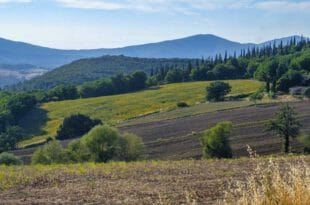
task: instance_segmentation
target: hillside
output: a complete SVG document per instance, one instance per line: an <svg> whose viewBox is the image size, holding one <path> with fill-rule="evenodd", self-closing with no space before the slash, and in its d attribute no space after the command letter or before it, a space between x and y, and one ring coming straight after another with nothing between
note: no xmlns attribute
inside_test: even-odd
<svg viewBox="0 0 310 205"><path fill-rule="evenodd" d="M167 110L175 109L178 102L185 102L190 105L205 102L205 88L211 81L206 81L204 82L197 82L170 84L162 86L158 89L151 89L138 92L119 95L64 101L46 103L28 113L20 122L21 126L25 129L29 136L35 137L30 140L23 142L23 145L44 140L49 136L53 136L64 118L74 113L80 113L88 115L94 118L98 118L107 123L112 124L117 124L127 119ZM231 95L238 95L251 93L257 90L262 84L261 82L249 80L233 80L228 81L232 87ZM239 106L237 105L218 106L216 109L222 109Z"/></svg>
<svg viewBox="0 0 310 205"><path fill-rule="evenodd" d="M80 60L73 62L69 64L53 70L49 72L44 75L36 77L31 80L24 83L16 86L19 89L25 89L29 90L34 89L48 89L60 84L71 84L78 85L84 82L92 81L97 80L101 78L110 76L114 75L118 73L129 73L138 70L144 71L149 74L152 68L159 68L162 66L173 65L177 65L181 67L186 67L190 61L193 63L196 61L192 59L159 59L137 58L122 56L104 56L99 58L85 59Z"/></svg>

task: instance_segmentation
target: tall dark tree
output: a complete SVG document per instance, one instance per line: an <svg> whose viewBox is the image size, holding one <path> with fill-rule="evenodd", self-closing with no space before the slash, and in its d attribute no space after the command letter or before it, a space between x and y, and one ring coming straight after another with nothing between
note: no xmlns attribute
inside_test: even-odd
<svg viewBox="0 0 310 205"><path fill-rule="evenodd" d="M284 143L283 144L284 152L287 153L290 151L290 138L296 138L299 134L300 129L301 125L299 121L298 120L297 114L294 108L288 105L286 105L280 109L280 112L276 113L275 118L267 122L266 126L266 130L275 132L279 137L281 137Z"/></svg>

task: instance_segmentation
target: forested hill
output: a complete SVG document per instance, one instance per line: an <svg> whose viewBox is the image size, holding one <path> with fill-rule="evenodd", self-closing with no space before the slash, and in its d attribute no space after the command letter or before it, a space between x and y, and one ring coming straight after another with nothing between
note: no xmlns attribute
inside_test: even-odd
<svg viewBox="0 0 310 205"><path fill-rule="evenodd" d="M14 88L26 90L41 89L49 89L54 87L57 85L62 84L66 85L70 84L77 85L87 82L114 75L118 73L129 73L133 71L140 70L149 73L153 70L157 70L163 67L167 70L171 68L171 66L182 67L186 67L190 61L193 65L197 60L193 59L156 59L138 58L122 56L105 56L98 58L82 59L56 69L45 74L34 78L32 80L17 84Z"/></svg>

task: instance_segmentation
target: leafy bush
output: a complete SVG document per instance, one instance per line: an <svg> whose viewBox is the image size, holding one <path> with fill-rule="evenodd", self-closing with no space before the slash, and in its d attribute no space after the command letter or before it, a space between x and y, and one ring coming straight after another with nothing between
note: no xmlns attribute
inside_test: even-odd
<svg viewBox="0 0 310 205"><path fill-rule="evenodd" d="M298 71L294 70L290 70L280 78L277 82L277 90L279 91L288 92L290 87L301 85L303 81L303 77L301 73Z"/></svg>
<svg viewBox="0 0 310 205"><path fill-rule="evenodd" d="M101 121L96 119L94 120L90 119L88 116L80 114L74 114L69 117L65 118L62 125L58 129L56 138L61 140L79 137L87 133L90 129L99 124L101 124Z"/></svg>
<svg viewBox="0 0 310 205"><path fill-rule="evenodd" d="M2 151L6 151L15 149L16 147L17 142L24 138L23 130L20 127L16 126L9 126L6 131L1 133L0 134L0 152Z"/></svg>
<svg viewBox="0 0 310 205"><path fill-rule="evenodd" d="M141 138L137 137L136 135L130 134L125 134L120 138L119 143L120 148L117 152L116 157L118 160L130 161L134 161L139 159L144 150L144 144Z"/></svg>
<svg viewBox="0 0 310 205"><path fill-rule="evenodd" d="M77 89L76 86L70 85L66 86L62 85L59 85L48 91L47 96L47 101L57 101L66 100L75 99L79 98L79 94Z"/></svg>
<svg viewBox="0 0 310 205"><path fill-rule="evenodd" d="M138 137L132 134L120 134L117 130L106 125L98 125L85 135L81 139L72 141L69 145L67 149L63 149L58 141L53 140L41 148L37 149L33 155L32 160L32 164L44 164L67 163L76 163L93 161L96 162L107 162L111 160L127 161L131 161L139 159L143 153L144 147L143 141Z"/></svg>
<svg viewBox="0 0 310 205"><path fill-rule="evenodd" d="M201 140L203 147L203 153L205 158L231 158L232 156L232 151L229 143L229 139L232 129L232 123L230 122L222 122L211 128L204 133L201 139Z"/></svg>
<svg viewBox="0 0 310 205"><path fill-rule="evenodd" d="M85 141L81 140L73 140L73 141L69 143L68 147L65 151L65 157L64 161L66 162L73 163L85 162L90 161L91 157L90 152L87 146L86 145Z"/></svg>
<svg viewBox="0 0 310 205"><path fill-rule="evenodd" d="M206 96L207 100L212 101L220 101L224 100L225 95L227 95L231 90L231 86L227 83L219 81L215 81L217 82L212 82L206 89L207 94Z"/></svg>
<svg viewBox="0 0 310 205"><path fill-rule="evenodd" d="M22 163L21 160L12 154L5 152L4 152L0 154L0 165L20 165Z"/></svg>
<svg viewBox="0 0 310 205"><path fill-rule="evenodd" d="M177 105L177 107L184 108L184 107L188 107L188 104L185 102L178 102Z"/></svg>
<svg viewBox="0 0 310 205"><path fill-rule="evenodd" d="M52 164L63 163L65 158L65 154L64 150L59 142L60 141L53 140L51 141L41 148L38 148L34 153L32 157L32 163L35 164Z"/></svg>
<svg viewBox="0 0 310 205"><path fill-rule="evenodd" d="M258 100L262 100L264 96L264 87L262 90L261 88L259 89L254 93L250 95L250 100L256 102Z"/></svg>
<svg viewBox="0 0 310 205"><path fill-rule="evenodd" d="M304 152L310 154L310 134L306 135L303 135L299 137L298 136L298 141L304 145Z"/></svg>
<svg viewBox="0 0 310 205"><path fill-rule="evenodd" d="M110 160L115 156L117 149L119 149L119 140L121 137L120 133L118 133L116 129L108 127L109 126L103 125L105 126L98 126L94 127L91 131L84 136L82 140L85 140L87 146L89 150L92 160L96 162L106 162Z"/></svg>
<svg viewBox="0 0 310 205"><path fill-rule="evenodd" d="M310 88L308 88L304 91L303 95L308 98L310 98Z"/></svg>

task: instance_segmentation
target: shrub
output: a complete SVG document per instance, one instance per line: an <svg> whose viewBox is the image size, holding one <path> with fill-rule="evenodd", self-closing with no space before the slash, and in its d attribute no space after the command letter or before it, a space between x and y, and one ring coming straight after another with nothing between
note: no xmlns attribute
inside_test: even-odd
<svg viewBox="0 0 310 205"><path fill-rule="evenodd" d="M304 152L308 154L310 154L310 134L306 135L303 135L299 137L298 136L298 141L304 145Z"/></svg>
<svg viewBox="0 0 310 205"><path fill-rule="evenodd" d="M136 160L140 158L143 152L144 148L144 144L140 138L132 134L120 134L117 130L106 125L98 125L91 130L79 140L75 140L70 143L69 144L67 149L63 149L58 141L53 140L41 148L37 149L33 155L32 160L32 164L46 164L69 163L76 163L93 161L96 162L107 162L111 160L130 161Z"/></svg>
<svg viewBox="0 0 310 205"><path fill-rule="evenodd" d="M204 133L201 139L201 140L203 147L203 153L205 158L231 158L232 156L232 151L229 143L229 139L228 139L231 133L232 129L232 123L230 122L222 122L211 128Z"/></svg>
<svg viewBox="0 0 310 205"><path fill-rule="evenodd" d="M250 95L250 100L256 102L258 100L262 100L264 96L264 89L258 89L256 92Z"/></svg>
<svg viewBox="0 0 310 205"><path fill-rule="evenodd" d="M84 136L81 140L87 147L91 161L100 162L106 162L112 160L130 161L137 160L142 154L144 145L142 139L132 134L120 134L117 130L106 125L102 126L97 126L92 129L89 133ZM83 149L86 150L86 148Z"/></svg>
<svg viewBox="0 0 310 205"><path fill-rule="evenodd" d="M17 142L24 138L23 130L20 127L16 126L9 126L6 131L1 133L0 134L0 152L2 151L6 151L15 149L16 147Z"/></svg>
<svg viewBox="0 0 310 205"><path fill-rule="evenodd" d="M181 108L188 107L188 104L185 102L178 102L177 105L177 107Z"/></svg>
<svg viewBox="0 0 310 205"><path fill-rule="evenodd" d="M117 153L117 159L119 160L130 161L134 161L139 159L144 150L144 144L141 138L140 138L135 135L131 134L125 134L120 138L119 143L120 148Z"/></svg>
<svg viewBox="0 0 310 205"><path fill-rule="evenodd" d="M206 89L206 96L207 100L212 101L220 101L224 100L225 95L227 95L231 90L231 86L227 83L219 81L215 81L217 82L212 82Z"/></svg>
<svg viewBox="0 0 310 205"><path fill-rule="evenodd" d="M79 137L87 133L90 129L99 124L101 124L101 121L96 119L94 120L90 119L88 116L80 114L74 114L76 115L71 115L71 116L64 119L63 123L59 128L57 132L57 139L61 140Z"/></svg>
<svg viewBox="0 0 310 205"><path fill-rule="evenodd" d="M90 152L91 157L93 161L98 162L106 162L112 159L115 155L116 151L118 148L118 142L121 136L117 131L117 130L108 126L104 125L105 126L97 126L95 127L88 133L83 137Z"/></svg>
<svg viewBox="0 0 310 205"><path fill-rule="evenodd" d="M34 153L32 157L32 163L35 164L52 164L63 163L65 158L64 154L64 150L60 144L59 141L53 140L52 140L41 148L38 148Z"/></svg>
<svg viewBox="0 0 310 205"><path fill-rule="evenodd" d="M21 160L12 154L10 153L4 152L0 154L0 165L8 165L6 166L13 165L18 165L22 164Z"/></svg>
<svg viewBox="0 0 310 205"><path fill-rule="evenodd" d="M308 88L304 91L303 95L308 98L310 98L310 88Z"/></svg>
<svg viewBox="0 0 310 205"><path fill-rule="evenodd" d="M90 161L91 157L90 151L86 145L85 141L81 140L73 140L73 141L69 143L68 147L65 151L65 161L70 163L74 163L85 162Z"/></svg>

